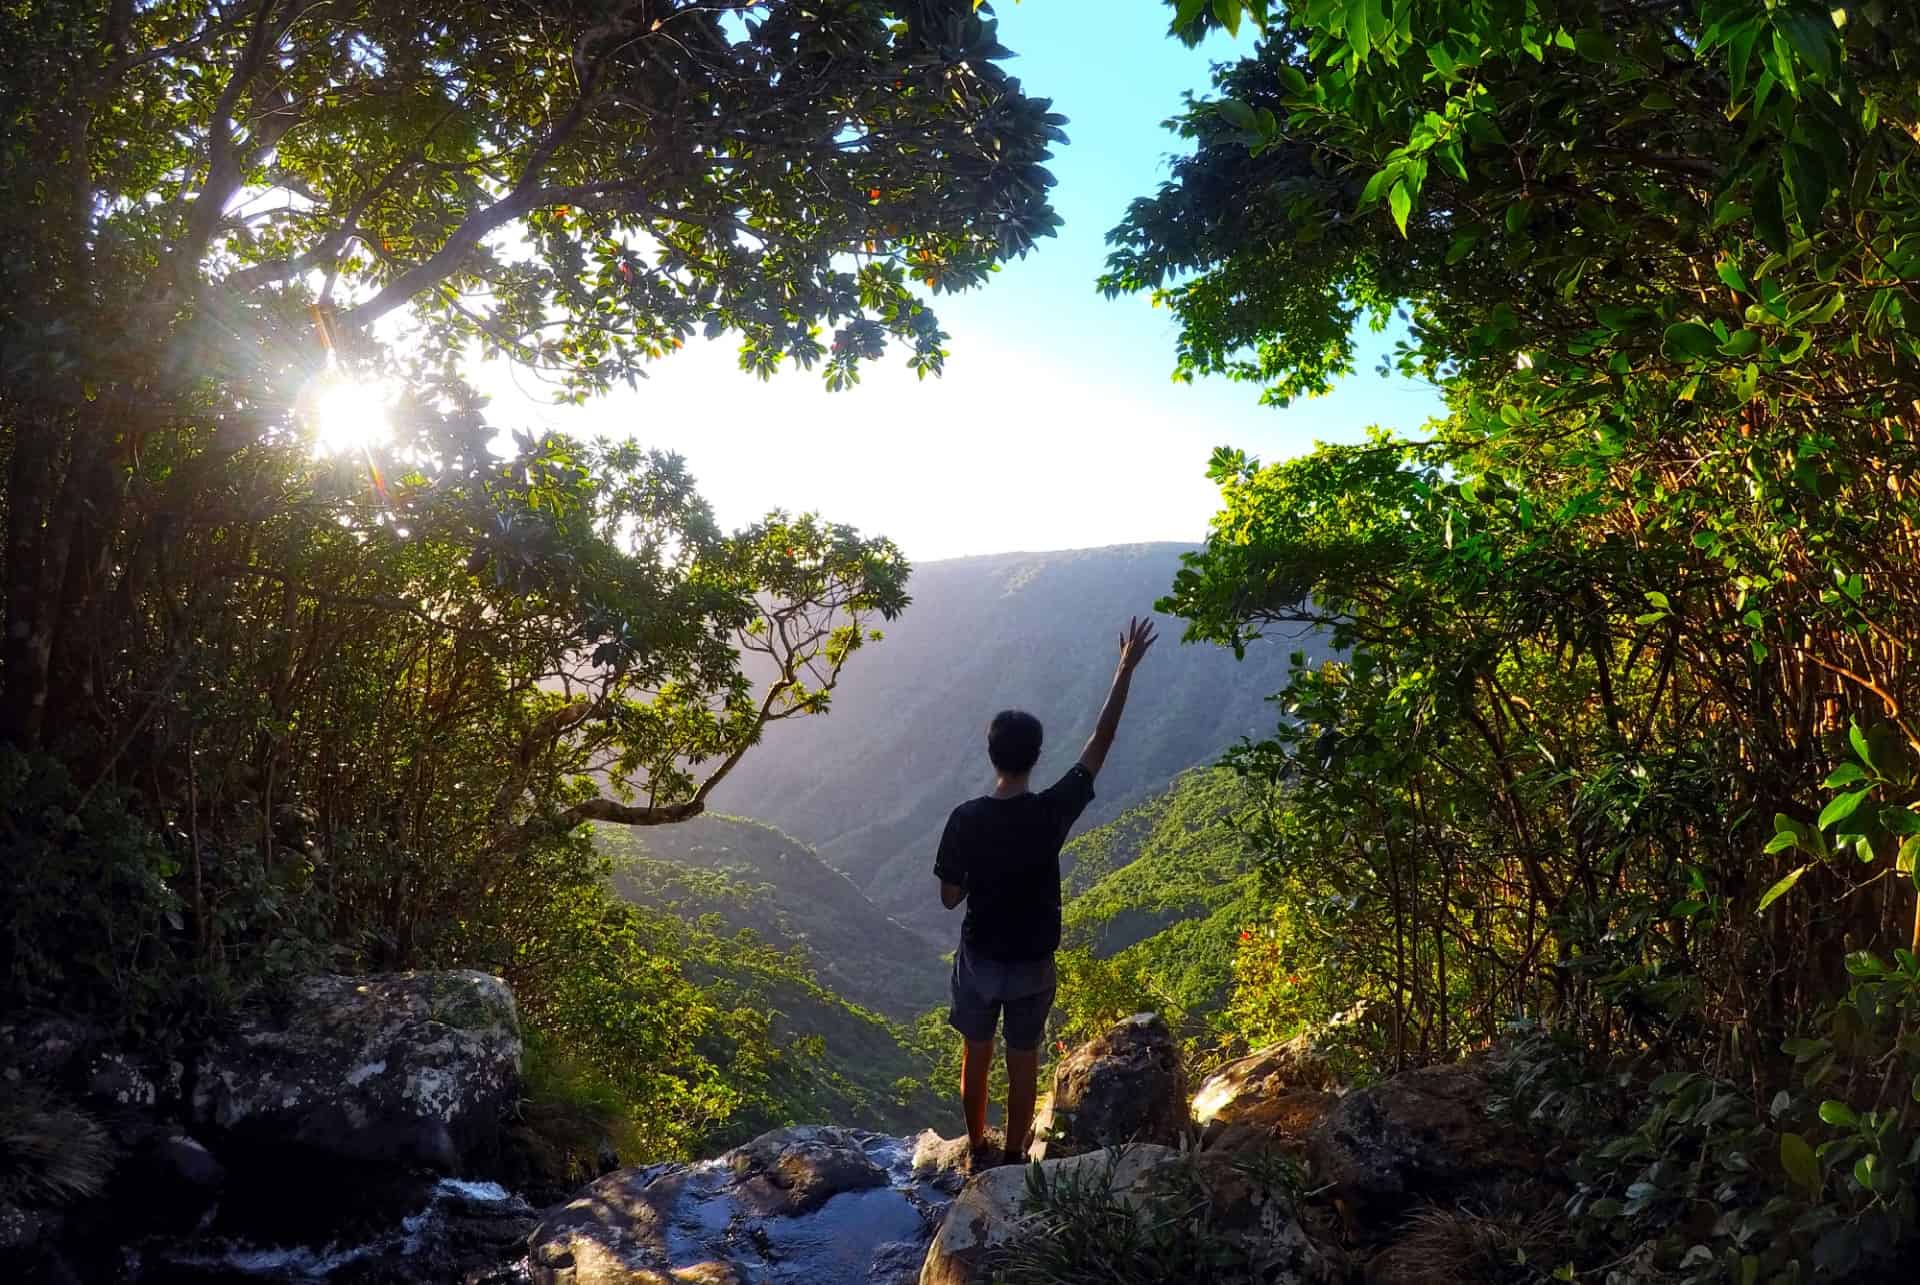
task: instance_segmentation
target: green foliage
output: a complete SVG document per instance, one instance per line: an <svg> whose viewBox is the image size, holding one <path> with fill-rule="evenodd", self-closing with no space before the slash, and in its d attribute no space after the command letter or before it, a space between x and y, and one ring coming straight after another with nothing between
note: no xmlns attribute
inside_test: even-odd
<svg viewBox="0 0 1920 1285"><path fill-rule="evenodd" d="M1070 1046L1084 1041L1131 1012L1157 1011L1181 1032L1195 1054L1221 1042L1221 1010L1228 991L1238 938L1261 909L1261 892L1250 843L1238 824L1252 809L1252 793L1230 772L1210 768L1182 774L1163 792L1111 822L1075 838L1063 851L1068 895L1064 908L1060 991L1053 1035Z"/></svg>
<svg viewBox="0 0 1920 1285"><path fill-rule="evenodd" d="M669 827L596 830L595 842L614 857L614 886L622 896L693 922L717 914L732 932L749 931L762 941L803 948L809 969L833 992L897 1020L909 1020L946 997L944 966L932 944L884 915L841 873L827 866L812 850L779 831L751 820L710 814Z"/></svg>
<svg viewBox="0 0 1920 1285"><path fill-rule="evenodd" d="M1280 696L1285 722L1232 761L1272 789L1260 844L1270 871L1272 931L1246 953L1238 1012L1269 1031L1315 1009L1315 990L1377 1001L1390 1063L1444 1057L1495 1039L1516 1013L1549 1023L1643 1097L1595 1124L1580 1205L1593 1236L1578 1265L1646 1278L1806 1281L1879 1270L1911 1230L1912 1046L1904 1021L1917 925L1912 855L1916 682L1906 643L1920 628L1912 577L1920 503L1911 485L1920 345L1911 323L1920 183L1920 28L1910 7L1712 0L1676 5L1315 0L1274 8L1174 5L1184 38L1252 16L1263 38L1174 123L1195 148L1114 233L1107 289L1151 292L1181 326L1176 374L1226 373L1284 404L1352 371L1356 322L1401 320L1389 366L1442 387L1447 413L1417 436L1388 434L1268 465L1224 449L1213 460L1223 504L1205 551L1187 560L1168 601L1195 637L1238 647L1274 627L1327 626L1346 654L1296 676ZM1283 970L1309 993L1295 1004L1272 984Z"/></svg>
<svg viewBox="0 0 1920 1285"><path fill-rule="evenodd" d="M0 597L0 896L7 1004L70 1008L161 1036L299 970L476 964L510 976L540 1037L626 1096L648 1150L677 1155L755 1115L783 1118L815 1045L785 1047L763 990L688 979L721 947L610 897L583 824L661 824L690 818L772 724L824 712L844 668L906 604L907 562L888 541L784 511L731 533L719 529L681 460L629 444L501 431L460 371L477 354L544 373L573 401L635 379L697 336L738 338L741 367L765 378L789 360L842 387L895 342L922 376L942 369L946 341L927 296L972 287L1054 229L1044 162L1064 122L1005 73L990 9L959 1L903 6L787 4L536 4L530 12L461 2L80 5L33 0L8 6L0 69ZM329 400L359 388L387 419L388 437L330 452ZM798 968L741 947L772 986L813 987Z"/></svg>
<svg viewBox="0 0 1920 1285"><path fill-rule="evenodd" d="M1149 1190L1123 1196L1112 1191L1108 1174L1095 1168L1048 1177L1038 1164L1028 1168L1021 1221L1011 1236L988 1256L987 1275L997 1285L1070 1285L1095 1279L1120 1285L1155 1285L1169 1281L1206 1281L1240 1285L1295 1279L1290 1258L1295 1242L1280 1234L1291 1220L1298 1176L1285 1166L1264 1161L1235 1163L1234 1172L1247 1206L1241 1210L1222 1207L1220 1176L1200 1174L1191 1159L1182 1159L1154 1173Z"/></svg>

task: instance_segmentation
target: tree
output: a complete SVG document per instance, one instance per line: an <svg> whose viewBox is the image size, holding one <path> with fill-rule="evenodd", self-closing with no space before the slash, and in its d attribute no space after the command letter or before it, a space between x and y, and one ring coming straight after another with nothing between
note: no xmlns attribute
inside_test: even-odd
<svg viewBox="0 0 1920 1285"><path fill-rule="evenodd" d="M1284 907L1321 925L1289 942L1291 972L1392 1006L1397 1058L1446 1056L1518 1013L1548 1017L1593 1053L1656 1050L1721 1078L1779 1131L1789 1200L1727 1233L1770 1248L1750 1265L1716 1239L1711 1269L1774 1273L1796 1258L1835 1270L1912 1226L1910 1122L1878 1108L1920 1071L1908 1033L1920 999L1916 789L1916 506L1912 486L1920 341L1913 328L1920 27L1909 7L1725 0L1623 4L1605 0L1314 0L1175 5L1183 37L1247 20L1262 36L1176 123L1196 149L1114 232L1106 289L1151 292L1180 322L1177 374L1244 378L1281 405L1352 372L1356 324L1401 328L1389 365L1442 386L1447 413L1421 431L1266 464L1224 449L1213 460L1224 508L1169 599L1195 636L1238 646L1251 633L1305 623L1331 628L1348 656L1297 678L1281 698L1289 721L1236 762L1273 791L1267 842L1279 890L1330 890L1333 904ZM1644 1184L1634 1215L1676 1196L1668 1174L1621 1163L1600 1166ZM1799 1131L1832 1127L1817 1159Z"/></svg>
<svg viewBox="0 0 1920 1285"><path fill-rule="evenodd" d="M1043 161L1063 122L1002 72L990 11L953 0L890 5L581 0L504 8L455 0L403 5L351 0L241 0L217 4L50 1L10 9L0 83L1 288L8 296L0 419L7 454L4 649L0 654L0 741L37 748L53 733L127 716L112 658L156 587L157 550L179 522L261 495L261 471L286 474L300 391L332 363L358 374L402 374L415 394L406 427L418 483L386 496L397 512L456 491L478 498L501 481L474 398L457 383L458 360L474 350L555 373L564 395L585 396L627 379L695 336L739 335L742 367L766 377L787 357L844 385L894 337L922 375L941 369L945 338L919 292L966 289L1054 228ZM401 354L382 351L377 324L404 314L417 329Z"/></svg>
<svg viewBox="0 0 1920 1285"><path fill-rule="evenodd" d="M946 345L929 297L974 286L1055 227L1043 161L1063 122L1004 73L990 9L957 0L899 4L570 0L504 6L445 0L230 0L220 3L28 0L0 18L0 468L0 880L8 1004L53 1004L177 1032L175 1015L299 969L477 962L511 971L535 1022L577 1026L618 1010L633 978L673 972L672 949L611 927L605 959L568 944L631 919L611 902L587 824L659 824L691 816L772 721L824 712L843 667L906 603L907 562L891 543L812 516L774 512L740 531L722 531L679 460L630 444L504 433L460 372L476 356L517 362L577 401L628 381L696 338L737 337L742 369L765 379L790 359L841 388L895 342L920 375L940 372ZM643 1003L603 1022L596 1057L615 1062L628 1028L685 1045L667 1004ZM380 439L338 430L342 413L385 420Z"/></svg>

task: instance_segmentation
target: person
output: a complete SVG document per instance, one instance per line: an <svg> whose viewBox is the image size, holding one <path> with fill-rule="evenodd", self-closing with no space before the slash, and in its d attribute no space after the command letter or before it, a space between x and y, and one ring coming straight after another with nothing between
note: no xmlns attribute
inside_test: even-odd
<svg viewBox="0 0 1920 1285"><path fill-rule="evenodd" d="M1076 762L1055 784L1035 794L1028 783L1043 744L1040 720L1020 709L995 714L987 729L987 753L996 776L992 792L956 806L948 819L934 864L943 905L950 910L965 902L967 907L953 964L948 1022L963 1039L961 1092L973 1166L1023 1162L1033 1119L1041 1042L1056 990L1055 956L1061 929L1060 851L1070 829L1094 797L1094 783L1113 744L1134 672L1156 638L1152 621L1134 618L1120 636L1118 666L1093 732ZM995 1033L1003 1012L1008 1076L1004 1158L987 1154L986 1118Z"/></svg>

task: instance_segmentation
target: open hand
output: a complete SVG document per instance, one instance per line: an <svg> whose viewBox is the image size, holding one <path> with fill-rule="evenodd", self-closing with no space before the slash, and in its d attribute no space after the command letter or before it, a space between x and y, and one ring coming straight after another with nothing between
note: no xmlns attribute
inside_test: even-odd
<svg viewBox="0 0 1920 1285"><path fill-rule="evenodd" d="M1121 634L1119 640L1120 653L1119 668L1124 672L1131 672L1140 662L1157 637L1151 618L1136 618L1130 618L1128 626Z"/></svg>

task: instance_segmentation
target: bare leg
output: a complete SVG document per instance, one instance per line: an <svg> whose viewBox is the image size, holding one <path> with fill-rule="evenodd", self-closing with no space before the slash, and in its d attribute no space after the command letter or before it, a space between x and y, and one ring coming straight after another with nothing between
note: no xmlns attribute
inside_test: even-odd
<svg viewBox="0 0 1920 1285"><path fill-rule="evenodd" d="M1009 1156L1024 1159L1029 1143L1028 1135L1033 1122L1037 1090L1039 1049L1017 1050L1009 1047L1006 1052L1009 1085L1006 1118L1006 1143Z"/></svg>
<svg viewBox="0 0 1920 1285"><path fill-rule="evenodd" d="M992 1040L981 1042L968 1040L964 1042L961 1076L961 1096L970 1142L977 1149L985 1140L990 1075L993 1060L994 1045Z"/></svg>

